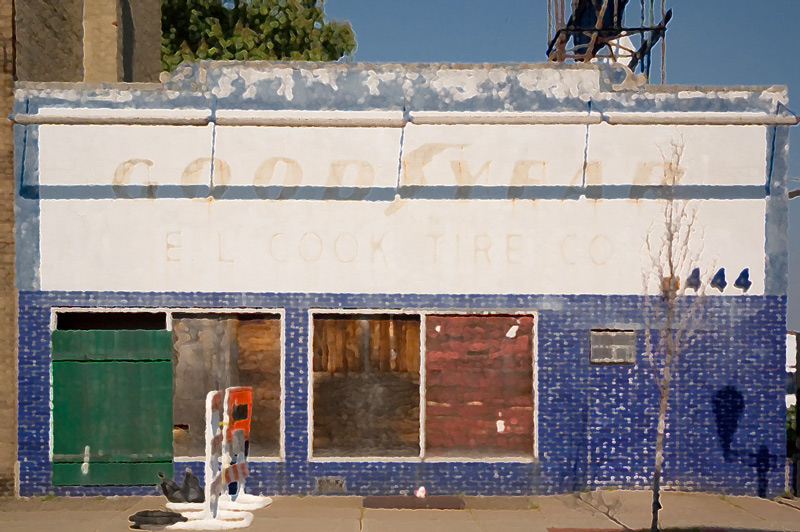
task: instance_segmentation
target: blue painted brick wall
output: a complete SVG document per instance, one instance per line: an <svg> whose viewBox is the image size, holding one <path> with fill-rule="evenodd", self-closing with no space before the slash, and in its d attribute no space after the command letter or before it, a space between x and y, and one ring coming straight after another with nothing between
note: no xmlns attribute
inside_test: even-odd
<svg viewBox="0 0 800 532"><path fill-rule="evenodd" d="M590 365L589 360L589 332L596 327L640 326L642 296L560 296L163 293L22 292L19 296L19 404L18 421L21 494L95 495L158 494L156 487L51 487L49 448L50 311L53 306L215 307L258 307L286 309L285 462L252 462L248 485L254 492L270 494L314 493L318 476L344 476L349 494L404 494L424 484L430 493L503 494L557 493L599 486L648 487L653 460L654 425L658 407L656 389L644 356L641 330L637 335L637 365ZM458 462L307 462L307 337L309 308L399 308L411 310L530 310L538 313L538 463ZM758 494L760 474L770 496L782 492L784 443L783 363L785 335L785 297L759 296L709 297L699 333L681 356L673 389L666 447L665 480L668 487L738 494ZM724 460L711 407L715 391L732 384L743 396L746 405L733 441L734 458ZM202 476L201 462L175 462L175 474L180 478L185 467ZM759 453L767 458L767 468L759 468Z"/></svg>

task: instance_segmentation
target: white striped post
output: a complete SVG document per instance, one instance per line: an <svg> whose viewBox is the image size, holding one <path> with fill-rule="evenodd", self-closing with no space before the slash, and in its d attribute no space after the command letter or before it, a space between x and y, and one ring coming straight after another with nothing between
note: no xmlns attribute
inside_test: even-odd
<svg viewBox="0 0 800 532"><path fill-rule="evenodd" d="M223 447L224 433L222 429L223 413L223 395L221 391L212 391L207 394L206 401L206 443L205 466L205 511L207 517L216 518L219 504L219 498L222 492L222 475L219 468L219 462Z"/></svg>

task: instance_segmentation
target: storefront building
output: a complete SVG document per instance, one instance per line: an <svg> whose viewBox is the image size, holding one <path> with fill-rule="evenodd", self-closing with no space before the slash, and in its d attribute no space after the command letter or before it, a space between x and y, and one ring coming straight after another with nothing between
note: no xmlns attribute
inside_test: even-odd
<svg viewBox="0 0 800 532"><path fill-rule="evenodd" d="M16 240L19 323L18 382L19 488L20 494L153 494L158 472L202 474L204 393L236 384L254 387L248 488L258 493L399 494L424 486L429 493L506 494L555 493L605 486L646 488L650 480L658 399L647 357L642 308L659 293L648 248L670 201L692 206L682 284L699 268L704 309L678 362L668 423L665 475L668 487L747 494L783 492L783 386L787 273L787 96L784 87L643 87L622 68L592 65L412 65L201 63L182 66L160 84L20 84L15 100Z"/></svg>

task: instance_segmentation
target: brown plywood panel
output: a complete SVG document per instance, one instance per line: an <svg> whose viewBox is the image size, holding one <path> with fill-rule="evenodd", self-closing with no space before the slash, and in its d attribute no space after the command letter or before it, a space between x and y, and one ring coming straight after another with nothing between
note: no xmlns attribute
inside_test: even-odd
<svg viewBox="0 0 800 532"><path fill-rule="evenodd" d="M313 352L314 425L313 456L415 456L419 454L419 345L420 321L418 316L353 314L349 315L322 314L314 317Z"/></svg>

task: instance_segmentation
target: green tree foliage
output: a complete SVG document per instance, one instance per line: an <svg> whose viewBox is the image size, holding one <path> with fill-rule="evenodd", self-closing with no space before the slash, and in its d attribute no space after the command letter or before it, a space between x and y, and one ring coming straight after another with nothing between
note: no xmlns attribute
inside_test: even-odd
<svg viewBox="0 0 800 532"><path fill-rule="evenodd" d="M348 21L327 20L324 15L324 0L162 0L162 69L170 71L183 61L207 60L288 60L333 61L352 54L356 48L355 35Z"/></svg>

